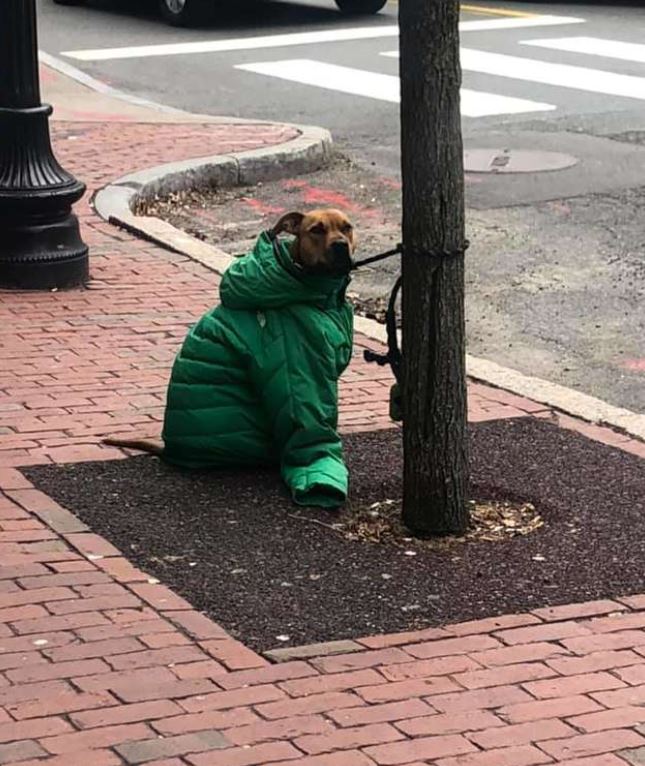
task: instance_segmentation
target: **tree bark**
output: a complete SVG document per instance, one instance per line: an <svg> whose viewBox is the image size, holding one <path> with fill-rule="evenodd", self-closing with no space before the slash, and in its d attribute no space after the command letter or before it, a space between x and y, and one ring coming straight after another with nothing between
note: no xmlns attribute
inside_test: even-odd
<svg viewBox="0 0 645 766"><path fill-rule="evenodd" d="M401 123L403 198L403 297L404 523L417 535L437 535L464 532L467 522L466 386L465 369L464 263L465 224L463 162L460 109L459 10L458 0L399 0L400 37Z"/></svg>

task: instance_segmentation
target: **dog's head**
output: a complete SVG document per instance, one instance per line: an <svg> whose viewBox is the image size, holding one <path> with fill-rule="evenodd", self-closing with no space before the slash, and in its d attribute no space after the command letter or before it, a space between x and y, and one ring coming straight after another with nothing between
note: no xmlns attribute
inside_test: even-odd
<svg viewBox="0 0 645 766"><path fill-rule="evenodd" d="M355 240L353 227L347 216L339 210L331 209L312 210L305 214L298 212L292 212L282 216L272 230L275 235L285 231L295 236L291 249L292 259L307 273L337 275L348 274L352 265L352 256L355 250Z"/></svg>

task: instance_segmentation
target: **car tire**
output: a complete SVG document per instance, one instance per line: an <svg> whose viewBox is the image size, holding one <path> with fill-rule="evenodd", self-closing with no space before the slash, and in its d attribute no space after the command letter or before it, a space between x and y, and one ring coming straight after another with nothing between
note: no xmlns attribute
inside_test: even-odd
<svg viewBox="0 0 645 766"><path fill-rule="evenodd" d="M158 0L160 12L165 21L174 26L190 26L198 23L202 21L206 18L208 8L214 4L215 0Z"/></svg>
<svg viewBox="0 0 645 766"><path fill-rule="evenodd" d="M336 3L341 12L348 15L372 15L378 13L386 4L387 0L336 0Z"/></svg>

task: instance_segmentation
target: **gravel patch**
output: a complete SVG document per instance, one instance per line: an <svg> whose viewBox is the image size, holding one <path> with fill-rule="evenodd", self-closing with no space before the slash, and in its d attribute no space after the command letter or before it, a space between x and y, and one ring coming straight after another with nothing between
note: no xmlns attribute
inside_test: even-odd
<svg viewBox="0 0 645 766"><path fill-rule="evenodd" d="M643 592L645 551L645 473L641 459L539 419L523 418L476 424L470 427L471 497L533 505L545 523L534 532L499 541L470 539L439 544L375 542L341 534L333 527L342 517L331 513L299 509L290 504L277 474L265 471L193 473L179 472L148 456L106 462L32 467L23 471L32 482L122 550L133 563L158 578L251 647L260 650L400 631L590 599ZM352 481L349 512L361 514L373 504L401 497L402 448L400 431L390 430L351 436L345 440Z"/></svg>

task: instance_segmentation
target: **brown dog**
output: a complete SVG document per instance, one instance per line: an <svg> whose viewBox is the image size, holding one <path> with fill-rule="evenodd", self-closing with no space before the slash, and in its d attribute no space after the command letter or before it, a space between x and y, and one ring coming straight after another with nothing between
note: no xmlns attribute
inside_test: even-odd
<svg viewBox="0 0 645 766"><path fill-rule="evenodd" d="M355 250L355 242L353 226L345 214L337 209L319 209L307 213L293 212L283 215L271 231L275 235L286 232L295 236L291 248L291 255L295 263L308 273L348 273L352 264L351 257Z"/></svg>
<svg viewBox="0 0 645 766"><path fill-rule="evenodd" d="M290 247L292 259L305 273L317 274L346 274L351 270L352 258L356 245L353 226L345 214L337 209L318 209L307 213L291 212L283 215L270 231L273 237L285 232L295 237ZM163 454L163 445L159 440L115 439L105 438L103 444L137 450L157 455Z"/></svg>

